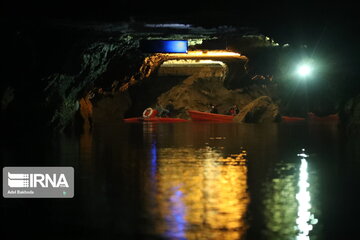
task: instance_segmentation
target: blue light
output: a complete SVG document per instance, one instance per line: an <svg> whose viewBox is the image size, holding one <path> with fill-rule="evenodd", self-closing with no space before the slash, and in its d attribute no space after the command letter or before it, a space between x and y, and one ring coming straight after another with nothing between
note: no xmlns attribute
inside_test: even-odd
<svg viewBox="0 0 360 240"><path fill-rule="evenodd" d="M187 51L187 41L166 41L168 42L164 42L164 48L165 52L174 53L186 53Z"/></svg>
<svg viewBox="0 0 360 240"><path fill-rule="evenodd" d="M185 239L186 233L187 220L186 219L186 206L184 202L184 196L182 191L181 191L179 186L172 188L173 192L169 200L170 200L170 213L166 218L168 226L168 228L165 234L172 239L174 238L179 239Z"/></svg>
<svg viewBox="0 0 360 240"><path fill-rule="evenodd" d="M157 153L156 142L154 141L151 146L151 177L154 178L156 177L157 163Z"/></svg>
<svg viewBox="0 0 360 240"><path fill-rule="evenodd" d="M152 53L187 53L188 47L188 42L185 40L144 40L140 42L140 47L143 52Z"/></svg>

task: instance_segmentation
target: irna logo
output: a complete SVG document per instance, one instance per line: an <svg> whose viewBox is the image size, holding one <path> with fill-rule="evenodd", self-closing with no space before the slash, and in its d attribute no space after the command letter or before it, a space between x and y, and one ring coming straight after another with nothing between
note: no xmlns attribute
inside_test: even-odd
<svg viewBox="0 0 360 240"><path fill-rule="evenodd" d="M64 174L30 174L13 174L9 172L8 173L8 186L12 188L34 188L39 187L46 188L50 186L54 188L64 187L69 189L69 185Z"/></svg>
<svg viewBox="0 0 360 240"><path fill-rule="evenodd" d="M8 198L74 198L74 167L3 167L3 197Z"/></svg>

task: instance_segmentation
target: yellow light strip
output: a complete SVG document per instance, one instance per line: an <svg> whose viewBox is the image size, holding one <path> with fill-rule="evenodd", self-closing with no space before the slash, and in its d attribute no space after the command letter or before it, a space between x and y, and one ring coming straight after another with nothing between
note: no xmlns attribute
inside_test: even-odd
<svg viewBox="0 0 360 240"><path fill-rule="evenodd" d="M175 60L168 60L163 63L162 66L173 65L195 65L210 64L214 64L223 65L225 64L221 61L207 60L202 60L184 59L177 60L179 59Z"/></svg>
<svg viewBox="0 0 360 240"><path fill-rule="evenodd" d="M239 57L242 55L239 53L227 51L189 51L186 53L174 53L164 54L165 56L172 57L185 57L183 58L190 57Z"/></svg>

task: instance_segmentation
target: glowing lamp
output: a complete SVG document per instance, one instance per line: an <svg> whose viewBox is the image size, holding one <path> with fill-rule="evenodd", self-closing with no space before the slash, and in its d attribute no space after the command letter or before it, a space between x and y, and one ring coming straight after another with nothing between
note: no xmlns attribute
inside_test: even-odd
<svg viewBox="0 0 360 240"><path fill-rule="evenodd" d="M312 71L312 69L309 65L305 64L301 64L303 65L298 66L297 70L297 74L302 77L304 78L310 75Z"/></svg>

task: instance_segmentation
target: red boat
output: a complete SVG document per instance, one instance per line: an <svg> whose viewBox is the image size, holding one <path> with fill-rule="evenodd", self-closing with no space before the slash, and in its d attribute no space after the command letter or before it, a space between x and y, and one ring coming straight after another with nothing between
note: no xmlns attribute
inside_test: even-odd
<svg viewBox="0 0 360 240"><path fill-rule="evenodd" d="M124 122L130 122L128 123L135 122L164 122L168 123L173 122L185 122L189 120L177 118L170 118L156 117L146 118L140 117L136 117L138 118L131 118L123 119Z"/></svg>
<svg viewBox="0 0 360 240"><path fill-rule="evenodd" d="M283 122L299 122L304 121L307 119L300 117L294 117L286 116L282 116L281 118Z"/></svg>
<svg viewBox="0 0 360 240"><path fill-rule="evenodd" d="M338 114L332 114L322 117L320 117L311 112L307 113L308 115L308 119L314 121L338 121L339 119L339 118Z"/></svg>
<svg viewBox="0 0 360 240"><path fill-rule="evenodd" d="M183 122L188 121L188 120L177 118L176 118L156 117L157 111L157 110L149 108L148 108L144 110L143 117L127 118L122 120L125 122L129 122L127 123L136 122Z"/></svg>
<svg viewBox="0 0 360 240"><path fill-rule="evenodd" d="M234 118L234 116L229 115L217 114L204 112L193 110L188 110L188 112L193 121L201 121L220 122L232 122Z"/></svg>

